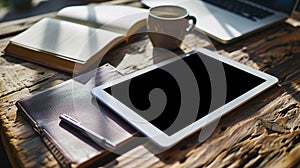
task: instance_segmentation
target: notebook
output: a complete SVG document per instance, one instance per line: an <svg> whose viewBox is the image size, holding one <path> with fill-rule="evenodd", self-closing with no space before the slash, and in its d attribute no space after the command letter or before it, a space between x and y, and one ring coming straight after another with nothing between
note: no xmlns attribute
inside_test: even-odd
<svg viewBox="0 0 300 168"><path fill-rule="evenodd" d="M182 0L174 2L170 0L141 0L142 3L149 7L166 4L174 4L182 6L188 9L190 13L196 17L198 21L196 27L205 32L211 37L223 43L227 43L235 41L245 36L253 33L267 27L284 20L285 19L290 16L297 3L297 0L227 0Z"/></svg>
<svg viewBox="0 0 300 168"><path fill-rule="evenodd" d="M121 120L120 120L115 115L111 115L110 111L106 108L99 106L96 100L90 93L93 87L100 85L112 79L122 76L117 70L108 64L106 64L95 70L64 82L58 85L29 97L18 101L16 104L20 113L23 114L40 136L43 141L59 162L62 167L83 167L100 164L106 160L99 159L112 154L106 149L106 148L96 143L65 123L58 118L62 114L66 114L79 121L84 126L99 135L116 144L116 148L123 146L123 149L126 142L137 132Z"/></svg>

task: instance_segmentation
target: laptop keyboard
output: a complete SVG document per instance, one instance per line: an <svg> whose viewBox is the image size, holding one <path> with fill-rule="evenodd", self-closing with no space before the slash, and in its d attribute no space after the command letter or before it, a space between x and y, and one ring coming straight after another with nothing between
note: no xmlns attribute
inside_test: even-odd
<svg viewBox="0 0 300 168"><path fill-rule="evenodd" d="M262 19L267 17L273 14L273 13L257 7L253 6L249 5L251 4L246 4L237 0L201 0L203 1L219 7L239 15L241 16L252 20L255 21L258 19Z"/></svg>

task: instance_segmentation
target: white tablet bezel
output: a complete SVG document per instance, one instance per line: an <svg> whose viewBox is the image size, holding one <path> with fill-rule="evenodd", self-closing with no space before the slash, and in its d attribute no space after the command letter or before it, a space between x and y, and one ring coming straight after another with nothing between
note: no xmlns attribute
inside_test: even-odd
<svg viewBox="0 0 300 168"><path fill-rule="evenodd" d="M172 58L136 72L117 79L106 83L93 89L92 93L96 98L109 107L120 116L130 124L142 133L150 138L154 142L161 147L167 148L175 144L184 138L188 136L202 128L212 122L218 119L225 114L244 103L258 94L272 86L278 82L278 79L275 77L260 71L251 68L245 65L227 58L216 53L205 49L201 48L192 52L200 52L200 53L221 61L225 63L240 69L265 80L264 82L245 93L215 110L191 124L170 136L169 136L157 128L149 122L122 103L106 92L104 89L126 80L130 79L134 77L142 74L180 59L180 57ZM190 55L189 53L184 56Z"/></svg>

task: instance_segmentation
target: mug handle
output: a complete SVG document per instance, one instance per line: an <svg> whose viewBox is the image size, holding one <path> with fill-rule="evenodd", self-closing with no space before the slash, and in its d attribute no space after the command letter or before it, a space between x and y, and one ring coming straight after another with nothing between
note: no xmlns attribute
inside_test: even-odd
<svg viewBox="0 0 300 168"><path fill-rule="evenodd" d="M188 25L190 26L186 28L186 32L188 33L192 31L194 28L197 21L196 17L192 16L189 16L188 20L190 21L191 19L192 23L193 24Z"/></svg>

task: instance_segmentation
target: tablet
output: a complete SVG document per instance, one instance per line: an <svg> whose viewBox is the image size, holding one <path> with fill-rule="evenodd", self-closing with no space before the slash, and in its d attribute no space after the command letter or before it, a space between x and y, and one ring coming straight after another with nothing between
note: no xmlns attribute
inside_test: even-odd
<svg viewBox="0 0 300 168"><path fill-rule="evenodd" d="M201 48L177 57L172 58L136 72L106 83L92 90L92 94L101 102L106 105L127 122L134 127L160 147L166 148L170 147L214 121L218 120L225 114L277 83L277 78L234 61L209 50Z"/></svg>

